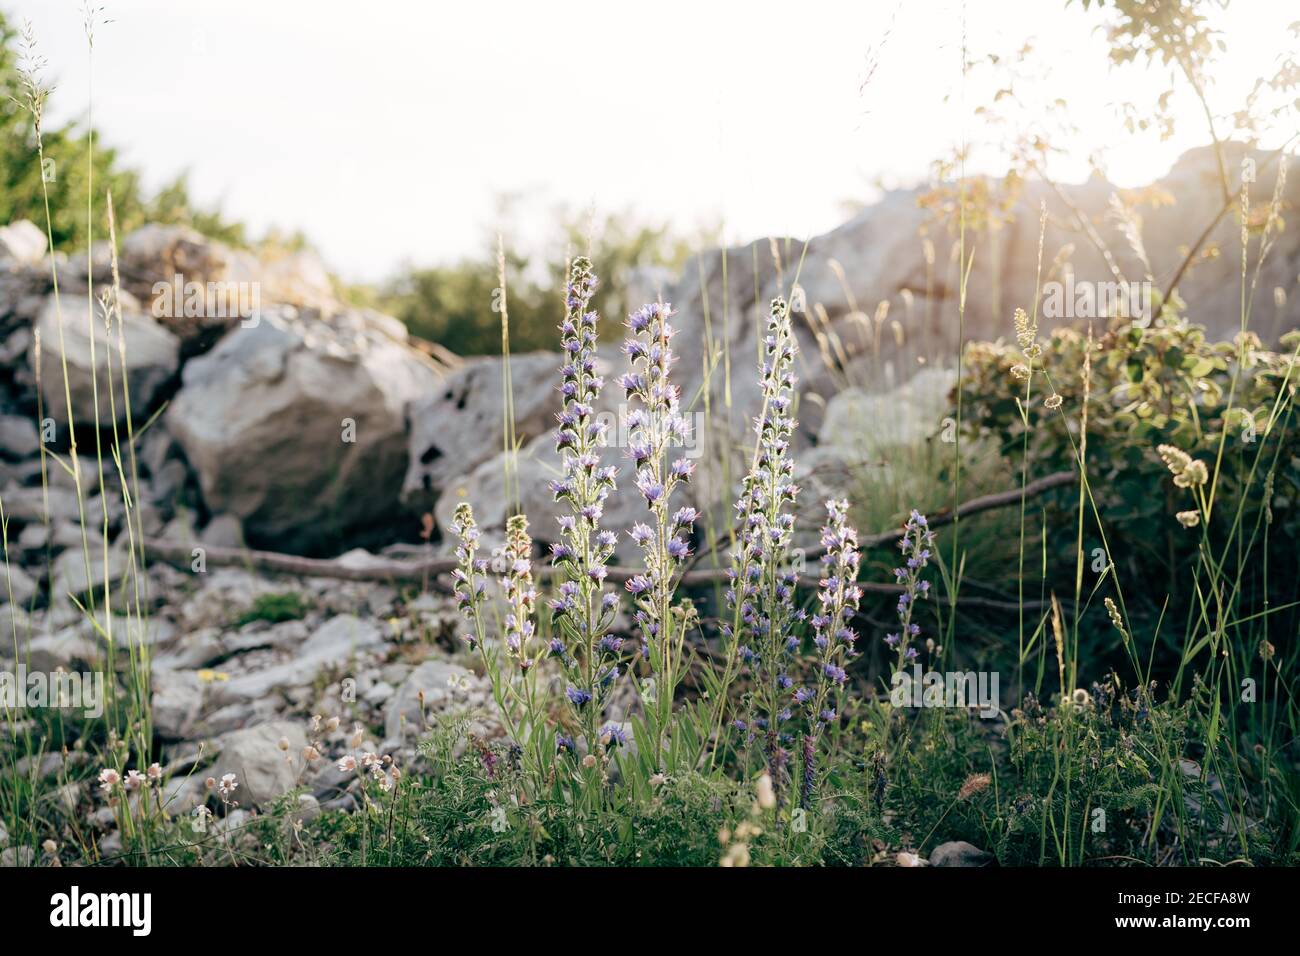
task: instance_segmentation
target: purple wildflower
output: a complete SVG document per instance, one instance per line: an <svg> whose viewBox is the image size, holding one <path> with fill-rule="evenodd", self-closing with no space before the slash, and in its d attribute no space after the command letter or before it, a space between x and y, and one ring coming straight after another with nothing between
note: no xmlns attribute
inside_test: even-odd
<svg viewBox="0 0 1300 956"><path fill-rule="evenodd" d="M763 397L762 413L754 420L755 444L751 468L742 481L741 495L736 504L737 526L727 600L733 616L727 636L735 648L727 666L748 662L757 682L753 702L765 715L769 726L775 726L785 696L781 684L792 649L799 646L792 627L796 619L794 604L796 576L788 567L788 547L795 523L791 510L798 492L793 480L793 462L789 455L790 441L796 424L789 412L792 407L795 383L793 368L796 346L786 302L779 298L772 300L760 372ZM757 652L740 643L747 634Z"/></svg>
<svg viewBox="0 0 1300 956"><path fill-rule="evenodd" d="M560 657L572 685L566 695L576 708L582 709L595 700L599 685L594 659L611 651L604 641L617 609L617 594L604 588L608 565L618 541L614 532L599 528L606 500L615 488L616 468L602 466L601 452L606 428L594 415L604 381L595 374L599 314L589 307L598 282L589 260L583 256L573 260L566 291L566 313L559 327L562 349L568 358L561 369L560 393L563 399L556 445L562 460L562 477L551 485L556 500L568 505L568 513L560 518L561 541L552 547L553 564L563 573L562 600L554 607L556 630L573 642L573 654ZM600 708L592 708L586 719L588 746L592 746Z"/></svg>
<svg viewBox="0 0 1300 956"><path fill-rule="evenodd" d="M900 631L886 635L886 644L897 651L897 663L900 668L904 661L914 660L918 655L913 643L922 631L913 621L917 598L927 596L930 582L922 580L921 576L928 564L935 541L934 532L929 529L927 519L914 509L910 515L898 545L904 556L904 566L895 570L895 576L904 589L898 598L897 611L900 622Z"/></svg>

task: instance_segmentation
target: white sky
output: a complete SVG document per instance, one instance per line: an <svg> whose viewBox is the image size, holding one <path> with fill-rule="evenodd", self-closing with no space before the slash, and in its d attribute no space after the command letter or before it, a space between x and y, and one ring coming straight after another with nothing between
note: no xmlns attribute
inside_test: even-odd
<svg viewBox="0 0 1300 956"><path fill-rule="evenodd" d="M547 235L555 206L633 215L690 233L721 220L729 242L772 234L811 235L839 224L846 200L871 198L874 182L911 184L926 175L929 163L981 129L971 112L993 88L961 85L962 0L858 0L854 2L669 0L544 3L537 0L99 0L112 20L95 35L94 123L154 187L187 168L195 196L250 224L255 234L270 225L302 229L341 275L353 280L382 278L405 260L424 263L480 252L496 222L496 195L522 195L513 242L524 244ZM966 0L965 19L969 53L1012 52L1031 36L1051 73L1041 92L1069 100L1071 120L1084 129L1077 156L1108 144L1112 176L1123 185L1137 185L1163 173L1181 151L1206 140L1193 103L1175 101L1188 119L1171 142L1123 134L1114 104L1137 95L1149 103L1166 86L1157 75L1108 69L1098 13L1060 0ZM1217 18L1230 49L1216 72L1215 101L1229 110L1291 40L1284 27L1300 14L1291 0L1239 0ZM15 26L29 17L58 86L49 109L54 120L85 116L88 70L80 0L0 0ZM1056 175L1078 179L1084 167L1077 161L1058 164Z"/></svg>

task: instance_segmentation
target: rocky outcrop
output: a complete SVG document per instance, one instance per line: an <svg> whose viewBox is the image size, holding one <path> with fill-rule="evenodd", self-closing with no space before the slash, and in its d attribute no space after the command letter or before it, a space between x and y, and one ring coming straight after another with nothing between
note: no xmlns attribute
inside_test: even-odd
<svg viewBox="0 0 1300 956"><path fill-rule="evenodd" d="M197 474L206 506L241 519L250 544L283 551L310 551L337 544L384 522L391 526L407 460L406 405L436 388L437 375L430 363L405 345L395 329L354 311L328 317L305 316L289 309L264 312L259 324L234 329L212 351L189 362L165 422Z"/></svg>
<svg viewBox="0 0 1300 956"><path fill-rule="evenodd" d="M100 242L88 254L44 256L44 236L31 223L19 222L0 229L0 494L17 504L41 483L40 442L66 457L70 447L69 417L83 435L96 425L121 432L129 411L137 432L168 404L167 414L153 423L137 448L148 533L156 533L182 509L188 538L208 544L250 543L279 550L309 552L383 540L406 521L398 499L407 465L408 402L435 395L441 366L409 343L402 323L371 311L350 309L335 298L331 278L318 258L308 251L254 252L232 248L184 227L149 225L122 237L119 255L121 325L105 321L104 305L113 293L111 250ZM97 492L99 480L88 435L80 441L83 492ZM116 467L106 452L104 468L109 501L121 501ZM79 520L81 508L60 509L57 520ZM62 483L62 469L50 464L50 485ZM60 295L54 297L52 269L58 275ZM96 302L88 315L88 293Z"/></svg>

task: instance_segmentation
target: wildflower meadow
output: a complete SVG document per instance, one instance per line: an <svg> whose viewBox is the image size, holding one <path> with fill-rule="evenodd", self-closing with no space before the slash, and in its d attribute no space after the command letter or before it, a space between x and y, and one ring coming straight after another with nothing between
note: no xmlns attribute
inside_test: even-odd
<svg viewBox="0 0 1300 956"><path fill-rule="evenodd" d="M484 255L362 282L300 235L246 226L177 185L157 191L102 141L96 88L116 62L102 48L144 16L86 4L80 13L86 91L55 90L37 27L0 13L5 135L0 183L0 626L0 852L51 926L148 928L177 917L188 874L257 871L272 894L304 868L400 869L756 868L861 873L872 899L916 903L924 890L957 896L952 914L1062 906L1079 925L1236 929L1268 922L1257 874L1300 864L1300 707L1294 695L1300 611L1300 283L1295 149L1296 23L1271 64L1232 58L1260 11L1200 0L1054 2L1044 30L1081 52L1043 67L1030 41L1001 55L985 28L1021 29L996 3L935 3L933 32L917 34L914 11L860 10L871 27L859 101L923 53L946 71L913 87L915 130L955 115L950 152L858 206L843 224L801 237L655 227L536 217L561 238L536 250L503 226ZM571 77L545 136L603 168L694 147L669 130L618 143L602 77L583 67ZM1107 149L1191 135L1195 144L1147 187L1112 178L1064 96L1113 76L1135 103L1109 104ZM812 145L774 109L761 134L772 153L799 154ZM511 164L540 163L506 109L493 136ZM567 58L581 58L582 30L557 7ZM809 154L791 161L813 182L836 160ZM904 157L915 131L872 129ZM353 16L301 9L343 36ZM790 82L822 83L818 69L791 60ZM958 888L918 872L975 870ZM408 182L410 214L440 225ZM496 62L509 83L529 83L526 66ZM556 917L575 899L546 883ZM1236 100L1237 69L1257 74Z"/></svg>

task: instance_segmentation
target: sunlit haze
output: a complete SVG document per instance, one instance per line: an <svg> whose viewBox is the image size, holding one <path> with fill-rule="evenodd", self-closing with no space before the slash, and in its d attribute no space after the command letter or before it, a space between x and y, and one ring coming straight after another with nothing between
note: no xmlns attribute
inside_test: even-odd
<svg viewBox="0 0 1300 956"><path fill-rule="evenodd" d="M1041 95L1064 98L1082 134L1052 172L1067 179L1086 175L1086 155L1106 146L1110 173L1119 184L1136 185L1161 175L1182 150L1208 141L1196 101L1173 101L1182 120L1172 139L1124 134L1117 103L1150 104L1169 84L1160 69L1110 69L1098 11L1041 0L905 3L882 0L853 4L755 2L729 5L671 0L657 4L486 2L470 4L320 0L109 0L94 49L93 122L153 188L188 169L195 198L249 224L254 234L273 225L302 230L340 274L349 279L379 279L404 262L442 262L480 251L498 224L498 196L517 197L507 240L525 246L547 236L558 207L665 223L688 236L720 223L729 242L771 234L812 235L842 222L847 203L869 200L880 186L914 184L965 135L975 144L991 142L975 110L994 91L983 74L962 83L962 33L971 58L1010 53L1033 36L1037 62L1051 68ZM1215 108L1230 112L1285 45L1290 4L1252 1L1215 14L1228 47L1213 70ZM84 117L89 99L87 50L76 0L7 0L12 20L31 19L57 87L50 109L56 120ZM985 147L972 155L971 169L999 172L997 152Z"/></svg>

